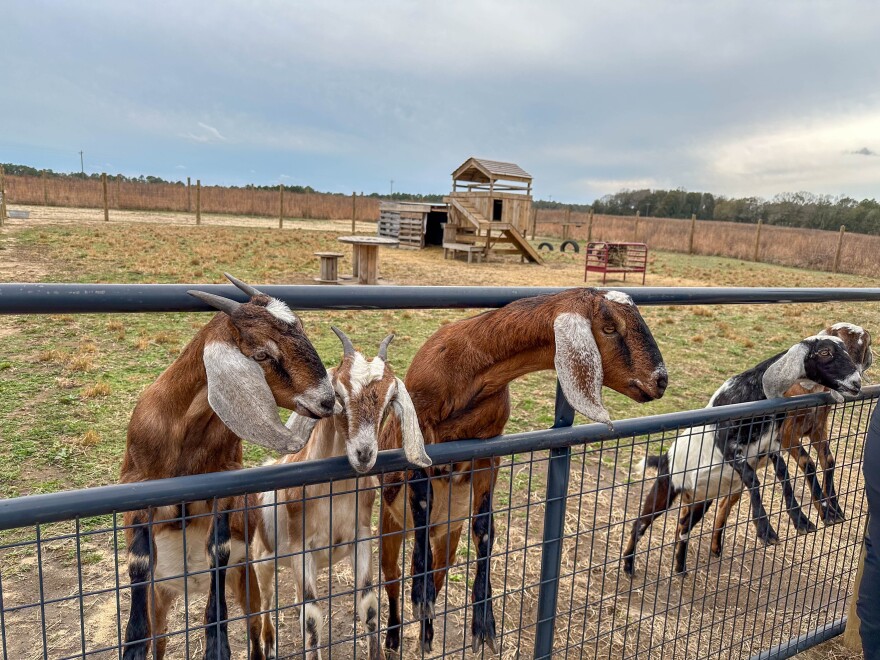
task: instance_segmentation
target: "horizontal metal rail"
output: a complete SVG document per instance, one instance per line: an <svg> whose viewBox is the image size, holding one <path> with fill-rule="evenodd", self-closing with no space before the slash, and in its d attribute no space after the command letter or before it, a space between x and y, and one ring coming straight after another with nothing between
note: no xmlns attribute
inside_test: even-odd
<svg viewBox="0 0 880 660"><path fill-rule="evenodd" d="M188 294L186 290L197 289L243 301L247 297L231 285L213 284L99 284L14 283L0 285L0 314L132 313L216 311ZM542 287L463 287L403 286L335 287L304 285L256 285L265 293L280 298L297 310L342 310L496 308L521 298L560 292L566 288ZM615 288L628 294L640 305L757 304L880 301L880 288L768 288L672 287Z"/></svg>
<svg viewBox="0 0 880 660"><path fill-rule="evenodd" d="M122 484L0 500L0 530L150 507L254 493L358 477L345 455L333 458L292 464L275 465L216 473L194 475L127 484ZM443 464L627 438L729 420L746 419L765 414L834 403L829 394L810 394L802 396L663 414L615 421L613 432L604 424L590 424L505 435L490 439L453 441L426 446L427 453L436 464ZM403 470L409 465L402 450L380 451L371 474ZM880 386L864 387L857 400L878 396Z"/></svg>

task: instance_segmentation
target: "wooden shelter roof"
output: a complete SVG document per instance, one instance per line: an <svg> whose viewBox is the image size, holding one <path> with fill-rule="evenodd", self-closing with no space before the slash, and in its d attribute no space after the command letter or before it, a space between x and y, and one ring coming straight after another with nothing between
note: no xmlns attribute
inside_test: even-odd
<svg viewBox="0 0 880 660"><path fill-rule="evenodd" d="M532 177L516 164L512 163L490 160L471 157L455 170L452 175L454 180L482 183L500 180L531 182Z"/></svg>

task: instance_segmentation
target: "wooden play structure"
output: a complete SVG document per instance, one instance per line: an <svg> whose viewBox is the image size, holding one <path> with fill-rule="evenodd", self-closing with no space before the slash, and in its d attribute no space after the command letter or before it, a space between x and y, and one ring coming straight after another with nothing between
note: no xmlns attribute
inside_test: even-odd
<svg viewBox="0 0 880 660"><path fill-rule="evenodd" d="M443 239L443 246L446 252L467 252L470 262L473 252L480 258L495 254L519 254L522 259L535 263L543 263L542 258L526 239L531 217L531 191L532 177L516 164L470 157L452 173L453 190L444 200L448 205L448 220Z"/></svg>
<svg viewBox="0 0 880 660"><path fill-rule="evenodd" d="M647 266L648 250L646 243L631 243L589 242L586 249L585 276L584 281L587 281L589 272L602 273L602 284L605 284L608 273L623 273L624 282L628 273L641 273L644 286Z"/></svg>

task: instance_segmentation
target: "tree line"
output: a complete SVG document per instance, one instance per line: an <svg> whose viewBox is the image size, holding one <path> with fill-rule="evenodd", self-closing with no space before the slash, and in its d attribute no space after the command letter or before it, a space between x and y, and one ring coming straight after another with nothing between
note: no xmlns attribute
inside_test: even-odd
<svg viewBox="0 0 880 660"><path fill-rule="evenodd" d="M870 234L880 234L880 203L874 199L859 200L846 196L819 195L807 192L781 193L768 200L758 197L732 198L699 192L690 192L682 189L672 190L643 190L625 190L597 199L592 206L593 212L612 215L635 215L676 218L690 218L693 213L699 219L751 223L756 223L760 220L767 224L818 229L835 230L844 224L848 231Z"/></svg>

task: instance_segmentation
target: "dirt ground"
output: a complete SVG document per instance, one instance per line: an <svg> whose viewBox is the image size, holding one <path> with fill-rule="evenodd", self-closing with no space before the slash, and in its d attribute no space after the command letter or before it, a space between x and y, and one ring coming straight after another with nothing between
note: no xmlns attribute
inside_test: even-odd
<svg viewBox="0 0 880 660"><path fill-rule="evenodd" d="M821 526L813 509L807 510L819 529L810 535L797 536L781 506L781 492L771 472L763 474L764 500L782 543L765 549L755 540L747 503L741 502L732 514L721 559L709 558L710 520L693 531L688 559L690 573L684 577L671 575L676 508L657 520L640 545L635 578L627 578L619 568L621 549L650 481L629 481L630 466L644 455L648 443L670 442L674 432L573 448L553 657L678 659L745 657L845 616L863 522L860 465L862 436L870 409L852 404L839 408L835 418L838 492L848 520L832 527ZM104 517L74 524L49 525L29 530L0 534L0 585L4 660L48 658L115 658L128 611L127 572L122 534L114 534L112 518ZM497 529L491 564L500 658L512 659L533 655L539 589L547 453L503 457L494 497ZM504 284L577 284L583 279L578 261L557 254L544 270L512 263L466 266L426 252L400 251L382 270L389 279L402 284L426 282ZM418 625L405 619L403 657L471 656L469 593L474 577L476 556L466 532L439 599L433 651L420 653ZM0 281L39 280L81 265L53 260L47 252L18 240L17 231L39 227L84 227L98 236L102 230L100 210L38 209L29 221L12 221L4 233ZM353 622L353 573L344 561L319 583L319 604L325 617L326 657L366 657L365 644L352 645L352 635L364 630ZM201 624L204 598L192 596L188 608L178 607L169 624L168 658L202 657L204 646ZM301 657L297 599L288 571L282 572L279 591L280 657ZM717 284L734 274L696 261L685 265L659 263L648 284L703 284L701 270L712 268ZM652 319L652 326L685 332L695 351L704 343L687 323L721 323L728 317L699 315L664 324L665 315ZM545 411L553 378L527 381L517 395L537 388L545 393L535 406L515 409L512 426ZM230 600L232 657L245 658L246 634L241 612ZM286 221L285 228L337 234L351 230L347 221ZM208 226L272 228L272 222L221 216L202 218ZM808 653L811 660L855 657L834 641ZM767 284L776 271L762 270L736 275L752 284ZM129 214L131 226L175 220L154 214ZM38 460L16 479L24 483L44 479ZM800 501L810 506L800 477L794 483ZM0 326L0 332L29 333L29 326ZM409 575L405 575L404 612L408 617ZM785 321L815 325L821 316ZM413 548L408 542L401 556L406 567ZM813 275L790 271L807 283L814 283ZM388 611L384 591L380 589L380 612ZM486 648L478 656L493 657Z"/></svg>

